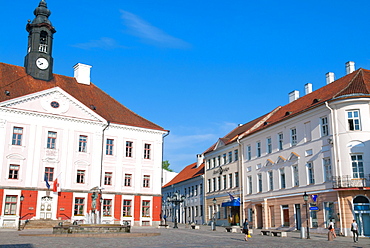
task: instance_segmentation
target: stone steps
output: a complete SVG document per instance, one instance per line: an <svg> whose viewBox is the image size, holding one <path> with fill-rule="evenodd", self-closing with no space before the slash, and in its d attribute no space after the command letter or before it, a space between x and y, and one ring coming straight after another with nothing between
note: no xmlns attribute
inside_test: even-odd
<svg viewBox="0 0 370 248"><path fill-rule="evenodd" d="M23 229L23 225L25 229L34 229L51 228L57 226L60 222L67 223L71 223L68 221L69 222L58 220L30 220L27 224L23 224L22 227Z"/></svg>

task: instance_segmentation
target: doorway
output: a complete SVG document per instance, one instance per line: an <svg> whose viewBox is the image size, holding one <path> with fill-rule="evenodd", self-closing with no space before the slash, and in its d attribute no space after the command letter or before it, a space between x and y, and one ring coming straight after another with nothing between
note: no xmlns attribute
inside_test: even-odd
<svg viewBox="0 0 370 248"><path fill-rule="evenodd" d="M40 215L40 219L52 219L52 206L53 198L49 196L45 196L41 198Z"/></svg>
<svg viewBox="0 0 370 248"><path fill-rule="evenodd" d="M295 204L295 216L296 228L297 230L301 230L302 223L301 220L301 211L300 204Z"/></svg>

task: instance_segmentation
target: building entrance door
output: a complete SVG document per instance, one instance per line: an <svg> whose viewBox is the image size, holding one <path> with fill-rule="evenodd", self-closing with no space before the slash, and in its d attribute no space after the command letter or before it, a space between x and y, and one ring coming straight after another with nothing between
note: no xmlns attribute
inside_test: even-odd
<svg viewBox="0 0 370 248"><path fill-rule="evenodd" d="M301 219L301 213L300 204L295 204L295 214L296 228L297 230L301 230L301 224L302 226Z"/></svg>
<svg viewBox="0 0 370 248"><path fill-rule="evenodd" d="M52 217L52 204L53 198L49 196L45 196L41 198L40 215L40 219L51 219Z"/></svg>

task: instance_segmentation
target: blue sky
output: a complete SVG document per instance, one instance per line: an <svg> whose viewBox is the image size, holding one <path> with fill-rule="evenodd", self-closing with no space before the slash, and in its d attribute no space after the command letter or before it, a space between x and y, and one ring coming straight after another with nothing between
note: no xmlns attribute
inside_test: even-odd
<svg viewBox="0 0 370 248"><path fill-rule="evenodd" d="M219 1L119 0L102 1L90 0L46 0L52 13L50 18L57 31L54 37L54 73L73 76L73 65L79 62L92 65L92 82L133 111L170 131L170 135L165 138L164 160L169 160L172 168L179 171L187 165L196 161L196 154L201 153L240 123L245 123L266 113L278 106L288 104L288 92L298 90L304 95L304 84L312 82L314 90L325 85L325 73L334 71L336 80L345 75L345 62L353 60L358 68L370 69L370 20L369 16L370 4L369 0L287 1L264 0L256 1ZM0 61L22 66L27 46L27 33L24 29L28 19L34 19L33 10L38 6L39 0L3 1L1 5L1 17Z"/></svg>

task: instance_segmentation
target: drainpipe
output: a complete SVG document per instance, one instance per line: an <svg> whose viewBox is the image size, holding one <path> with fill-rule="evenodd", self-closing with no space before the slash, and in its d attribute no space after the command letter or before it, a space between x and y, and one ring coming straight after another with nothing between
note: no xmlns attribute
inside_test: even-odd
<svg viewBox="0 0 370 248"><path fill-rule="evenodd" d="M329 105L327 101L326 100L325 104L327 108L331 111L331 124L333 132L332 137L333 135L333 146L334 152L333 152L335 164L336 166L336 172L338 176L339 174L339 178L341 178L342 173L340 165L337 154L340 154L339 143L339 137L337 133L338 128L337 123L334 123L335 116L335 112ZM343 221L341 220L345 220L344 216L342 216L342 210L339 192L337 191L338 208L339 212L340 220L340 233L343 233Z"/></svg>
<svg viewBox="0 0 370 248"><path fill-rule="evenodd" d="M244 179L244 173L243 160L244 160L242 143L240 141L240 136L238 136L237 141L237 142L239 146L239 168L240 173L239 176L239 188L240 196L241 208L241 212L240 225L241 226L245 219L244 202L244 188L245 188L243 184L244 182L243 177ZM241 187L241 191L240 189Z"/></svg>
<svg viewBox="0 0 370 248"><path fill-rule="evenodd" d="M162 158L161 173L161 189L163 185L163 166L162 168L163 164L164 159L163 161L164 153L164 138L168 136L170 133L170 131L166 131L168 132L162 137Z"/></svg>
<svg viewBox="0 0 370 248"><path fill-rule="evenodd" d="M99 216L100 222L101 224L102 216L102 179L103 167L104 149L104 143L105 131L110 125L110 121L107 121L107 123L105 127L103 128L102 133L102 142L101 157L101 161L100 176L99 191L100 195L99 202L100 202L99 207Z"/></svg>

